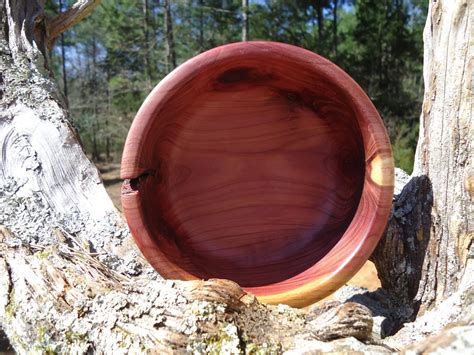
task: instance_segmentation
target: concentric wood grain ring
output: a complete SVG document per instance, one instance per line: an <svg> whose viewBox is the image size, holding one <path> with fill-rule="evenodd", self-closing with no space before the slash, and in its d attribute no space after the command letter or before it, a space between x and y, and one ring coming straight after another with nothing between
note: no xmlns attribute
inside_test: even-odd
<svg viewBox="0 0 474 355"><path fill-rule="evenodd" d="M390 145L384 126L374 106L358 85L342 70L324 58L301 48L275 42L246 42L226 45L203 53L183 64L161 81L142 105L129 132L123 155L121 175L125 181L122 192L123 209L133 235L144 256L164 277L187 280L199 278L227 278L235 281L264 302L305 306L333 292L355 274L371 254L384 230L390 210L393 191L393 163Z"/></svg>

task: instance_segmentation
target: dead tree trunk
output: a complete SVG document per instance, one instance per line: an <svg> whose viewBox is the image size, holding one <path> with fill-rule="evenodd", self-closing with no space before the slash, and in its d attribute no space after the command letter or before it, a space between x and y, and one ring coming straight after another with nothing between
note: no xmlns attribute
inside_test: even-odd
<svg viewBox="0 0 474 355"><path fill-rule="evenodd" d="M425 51L424 66L425 92L420 125L420 135L416 155L414 172L411 179L395 201L386 236L379 245L372 257L376 264L383 287L401 307L406 306L405 320L413 320L427 311L439 308L441 303L449 298L470 298L474 290L473 264L474 252L473 195L474 168L472 150L473 125L472 118L472 73L473 41L472 20L474 13L473 1L457 0L431 1L424 34ZM453 307L452 314L463 312L462 308Z"/></svg>
<svg viewBox="0 0 474 355"><path fill-rule="evenodd" d="M298 310L283 306L263 306L232 282L221 280L190 282L164 281L145 263L136 250L125 225L105 192L96 169L86 157L79 143L58 88L51 79L47 67L47 49L58 35L86 15L98 1L80 0L56 19L44 18L42 0L0 0L0 113L0 323L15 349L21 353L42 352L84 353L88 351L123 353L151 351L162 352L281 352L289 349L323 351L389 351L386 345L375 345L371 335L373 321L369 310L360 304L331 302L308 310ZM418 176L413 178L397 200L386 238L375 256L384 285L389 292L401 291L400 296L406 304L418 300L429 308L456 290L465 290L472 282L472 226L467 219L472 210L472 163L470 159L471 118L468 105L473 96L468 83L472 68L467 61L470 55L466 35L472 15L472 6L460 0L454 2L437 0L432 2L426 33L426 58L425 75L427 82L417 167ZM425 336L434 332L424 329L416 334ZM410 185L416 193L409 194ZM400 333L409 334L405 327Z"/></svg>
<svg viewBox="0 0 474 355"><path fill-rule="evenodd" d="M472 62L473 54L473 25L474 5L471 0L457 1L433 1L424 35L425 39L425 96L421 118L420 135L415 166L415 174L429 177L433 193L433 207L431 213L431 230L417 298L428 308L438 304L460 287L461 283L467 278L472 281L474 246L472 242L474 235L474 207L473 203L474 187L472 183L474 178L472 105L473 101Z"/></svg>

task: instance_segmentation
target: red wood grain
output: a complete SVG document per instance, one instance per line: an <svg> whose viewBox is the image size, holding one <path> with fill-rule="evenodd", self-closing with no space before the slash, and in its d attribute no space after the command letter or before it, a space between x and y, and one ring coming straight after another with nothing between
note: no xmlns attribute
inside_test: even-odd
<svg viewBox="0 0 474 355"><path fill-rule="evenodd" d="M126 180L122 194L122 203L128 223L140 249L153 266L165 277L183 279L206 278L229 278L269 303L284 302L299 306L306 305L328 294L345 282L357 271L372 252L384 229L390 209L393 190L393 166L390 145L380 117L370 101L357 84L338 67L316 54L293 46L271 42L247 42L227 45L205 52L179 67L162 81L147 98L134 120L125 145L121 175Z"/></svg>

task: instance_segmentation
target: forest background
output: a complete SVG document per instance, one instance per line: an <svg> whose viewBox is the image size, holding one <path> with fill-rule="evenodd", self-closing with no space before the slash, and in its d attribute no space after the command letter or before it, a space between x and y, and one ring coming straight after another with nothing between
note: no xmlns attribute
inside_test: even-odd
<svg viewBox="0 0 474 355"><path fill-rule="evenodd" d="M321 1L299 0L287 1L257 0L103 0L90 16L61 36L52 52L51 65L66 98L76 127L87 152L95 162L119 162L125 139L134 116L144 99L155 85L179 64L204 51L223 44L244 40L269 40L293 44L308 49L329 59L345 70L362 86L374 103L385 123L392 143L396 165L411 174L418 133L418 124L423 96L423 80L422 76L423 54L422 32L426 19L428 3L422 0L325 0ZM47 0L48 10L52 16L69 7L73 0Z"/></svg>

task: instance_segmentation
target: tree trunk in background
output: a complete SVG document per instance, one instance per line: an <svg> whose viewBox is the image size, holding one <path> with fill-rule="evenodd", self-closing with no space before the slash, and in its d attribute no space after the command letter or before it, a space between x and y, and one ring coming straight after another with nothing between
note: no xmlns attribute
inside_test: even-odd
<svg viewBox="0 0 474 355"><path fill-rule="evenodd" d="M66 65L65 44L65 37L64 33L61 33L60 41L61 45L61 56L62 72L63 86L63 90L66 102L66 105L68 105L68 89L67 74ZM62 13L63 11L63 5L62 0L60 0L59 3L59 12Z"/></svg>
<svg viewBox="0 0 474 355"><path fill-rule="evenodd" d="M249 1L247 0L242 0L242 41L248 41L249 39L248 32L249 34L249 21L248 17L249 9Z"/></svg>
<svg viewBox="0 0 474 355"><path fill-rule="evenodd" d="M322 44L324 39L323 36L323 23L324 19L323 14L323 5L318 2L315 4L316 10L317 19L318 33L318 50L321 51L322 49Z"/></svg>
<svg viewBox="0 0 474 355"><path fill-rule="evenodd" d="M460 294L461 299L472 297L474 290L474 246L473 242L474 232L474 170L472 148L473 127L472 116L473 93L472 89L473 25L474 5L472 1L460 0L431 1L424 33L424 67L425 92L420 124L420 134L415 161L415 168L411 180L395 201L392 218L389 224L386 236L379 245L373 256L383 286L395 299L411 308L411 313L406 317L411 320L429 310L439 308L444 300L457 298ZM457 313L466 311L458 308Z"/></svg>
<svg viewBox="0 0 474 355"><path fill-rule="evenodd" d="M333 0L333 19L332 23L333 27L333 50L335 61L337 61L337 54L338 56L337 48L338 44L337 31L338 26L337 23L338 20L337 15L338 6L339 6L338 0Z"/></svg>
<svg viewBox="0 0 474 355"><path fill-rule="evenodd" d="M204 17L203 4L203 0L199 0L199 46L199 50L201 53L204 49Z"/></svg>
<svg viewBox="0 0 474 355"><path fill-rule="evenodd" d="M439 305L382 343L372 333L373 318L366 307L358 303L333 301L304 310L262 305L232 282L221 280L187 282L162 280L140 256L122 219L107 195L96 169L83 152L61 95L46 66L47 29L50 24L43 16L41 0L0 0L0 93L0 240L0 323L15 349L20 352L53 352L76 353L96 352L133 353L152 351L159 353L184 352L263 352L276 353L293 348L295 354L305 351L359 351L386 352L439 331L449 321L458 320L462 314L474 314L466 305L472 304L474 297L451 300L455 293L468 290L473 281L472 258L472 198L473 188L471 147L472 127L469 104L472 99L469 81L472 71L468 32L473 7L462 1L433 1L425 33L426 45L425 79L427 84L415 174L396 200L386 237L374 256L386 291L403 300L419 301L426 309ZM444 333L443 342L430 340L419 345L423 351L436 345L447 353L473 345L472 328L459 324ZM366 303L376 314L389 301L390 295ZM369 299L371 294L336 295L340 301ZM79 5L89 5L93 0L79 0ZM388 306L389 315L398 311Z"/></svg>
<svg viewBox="0 0 474 355"><path fill-rule="evenodd" d="M147 91L149 91L152 89L151 72L152 74L151 65L150 45L149 32L149 7L148 0L143 0L143 13L144 19L143 23L144 39L144 52L145 72Z"/></svg>
<svg viewBox="0 0 474 355"><path fill-rule="evenodd" d="M97 162L101 160L98 146L98 137L97 137L100 125L98 119L98 101L97 103L99 93L98 90L97 65L97 44L95 35L93 35L92 42L92 65L91 96L93 103L92 120L93 118L92 129L93 139L92 156L92 160Z"/></svg>
<svg viewBox="0 0 474 355"><path fill-rule="evenodd" d="M105 128L105 141L106 161L109 162L113 160L111 154L111 130L109 120L109 115L111 114L110 107L111 97L109 85L106 85L106 113L104 122ZM109 66L106 66L106 79L108 83L110 80L110 70Z"/></svg>
<svg viewBox="0 0 474 355"><path fill-rule="evenodd" d="M169 0L163 0L164 12L164 24L166 43L166 70L168 73L174 69L177 66L176 59L174 43L172 22L172 18L170 4Z"/></svg>

